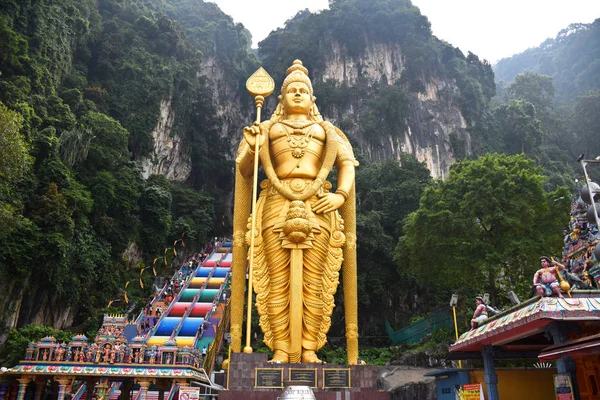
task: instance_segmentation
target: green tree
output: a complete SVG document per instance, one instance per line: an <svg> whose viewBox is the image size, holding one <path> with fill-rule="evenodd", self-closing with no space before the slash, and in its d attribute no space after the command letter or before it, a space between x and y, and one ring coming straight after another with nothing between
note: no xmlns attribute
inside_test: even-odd
<svg viewBox="0 0 600 400"><path fill-rule="evenodd" d="M14 329L9 332L7 343L0 353L0 362L4 365L15 365L24 358L27 347L30 342L36 342L45 337L50 336L54 337L60 343L64 342L68 343L73 335L72 333L44 326L28 325L18 329Z"/></svg>
<svg viewBox="0 0 600 400"><path fill-rule="evenodd" d="M410 296L410 281L401 279L393 259L393 249L398 237L402 232L402 222L407 215L417 209L421 195L431 180L429 171L423 163L419 162L411 155L403 155L400 161L392 160L386 162L361 166L357 171L356 181L357 193L357 246L359 290L359 310L363 324L360 334L374 336L383 335L383 317L398 323L396 310L400 309L405 296ZM342 327L338 325L332 329L341 331ZM338 305L342 302L339 298Z"/></svg>
<svg viewBox="0 0 600 400"><path fill-rule="evenodd" d="M553 98L555 91L551 76L545 76L533 73L526 73L517 76L514 81L506 89L506 95L508 100L525 100L534 105L539 112L553 107Z"/></svg>
<svg viewBox="0 0 600 400"><path fill-rule="evenodd" d="M495 117L498 125L499 133L503 136L505 151L509 154L523 153L524 154L533 154L538 149L542 142L543 132L540 121L536 117L536 109L532 104L524 100L511 100L510 102L500 107L495 110Z"/></svg>
<svg viewBox="0 0 600 400"><path fill-rule="evenodd" d="M491 154L472 161L464 161L453 165L447 180L438 182L426 189L417 211L409 215L396 250L396 258L400 270L415 276L420 284L428 289L428 299L435 304L446 300L453 291L457 290L464 295L473 296L484 291L489 292L493 303L502 302L507 291L514 290L523 298L529 295L531 278L539 264L538 257L543 254L559 254L562 246L562 230L564 223L568 220L569 198L566 188L559 188L551 192L545 191L543 186L544 176L541 167L536 166L534 161L522 155L511 156Z"/></svg>
<svg viewBox="0 0 600 400"><path fill-rule="evenodd" d="M600 143L598 140L598 133L600 133L600 115L598 111L600 110L600 91L592 91L583 96L579 97L574 103L572 116L573 128L577 137L577 153L584 153L591 157L595 157L600 155Z"/></svg>
<svg viewBox="0 0 600 400"><path fill-rule="evenodd" d="M0 183L6 184L14 181L23 175L27 169L28 163L28 145L26 139L20 132L23 122L23 117L18 113L7 108L4 104L0 103Z"/></svg>
<svg viewBox="0 0 600 400"><path fill-rule="evenodd" d="M31 158L28 154L28 144L25 138L21 133L23 118L19 113L12 111L0 102L0 238L4 238L18 226L20 219L18 210L20 203L15 195L15 186L28 170L30 166Z"/></svg>
<svg viewBox="0 0 600 400"><path fill-rule="evenodd" d="M142 241L145 252L150 255L161 254L166 242L167 237L170 232L172 219L171 209L172 201L172 196L168 189L157 185L153 185L146 188L140 200L140 219L144 227L142 234Z"/></svg>

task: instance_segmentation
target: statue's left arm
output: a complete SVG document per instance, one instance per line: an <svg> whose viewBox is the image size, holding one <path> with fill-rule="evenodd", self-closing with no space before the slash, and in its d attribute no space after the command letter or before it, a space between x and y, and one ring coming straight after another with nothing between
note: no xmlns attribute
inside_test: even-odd
<svg viewBox="0 0 600 400"><path fill-rule="evenodd" d="M355 159L349 142L340 136L341 130L339 133L335 133L335 140L337 148L336 166L338 170L338 187L335 193L327 193L313 205L313 211L320 213L325 213L334 211L340 208L348 199L354 186L355 176L355 166L359 164Z"/></svg>
<svg viewBox="0 0 600 400"><path fill-rule="evenodd" d="M338 188L335 193L326 193L312 207L313 211L317 213L328 213L339 209L345 202L348 198L354 183L355 175L354 163L347 161L338 166Z"/></svg>

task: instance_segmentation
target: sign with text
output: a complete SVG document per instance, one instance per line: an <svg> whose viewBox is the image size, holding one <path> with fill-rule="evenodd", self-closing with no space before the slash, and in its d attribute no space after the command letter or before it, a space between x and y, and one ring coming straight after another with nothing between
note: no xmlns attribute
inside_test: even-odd
<svg viewBox="0 0 600 400"><path fill-rule="evenodd" d="M459 389L455 391L455 400L485 400L482 388L481 383L474 383L472 384L467 384L461 385Z"/></svg>
<svg viewBox="0 0 600 400"><path fill-rule="evenodd" d="M313 388L317 387L317 368L311 369L290 368L288 372L289 372L289 381L302 381L311 382L310 386Z"/></svg>
<svg viewBox="0 0 600 400"><path fill-rule="evenodd" d="M182 400L199 400L199 387L180 387L179 390L179 399Z"/></svg>
<svg viewBox="0 0 600 400"><path fill-rule="evenodd" d="M283 368L255 368L255 388L283 388Z"/></svg>
<svg viewBox="0 0 600 400"><path fill-rule="evenodd" d="M323 377L322 382L323 388L351 388L350 368L325 368L321 371L323 372Z"/></svg>
<svg viewBox="0 0 600 400"><path fill-rule="evenodd" d="M573 391L570 374L554 374L554 384L556 396L556 400L573 400L574 398Z"/></svg>

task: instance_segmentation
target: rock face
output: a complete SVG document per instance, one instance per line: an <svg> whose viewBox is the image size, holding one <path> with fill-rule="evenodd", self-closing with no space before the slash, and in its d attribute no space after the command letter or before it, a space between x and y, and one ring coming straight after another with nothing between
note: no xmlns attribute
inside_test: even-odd
<svg viewBox="0 0 600 400"><path fill-rule="evenodd" d="M175 119L175 113L171 105L171 99L164 99L160 105L160 116L152 133L153 143L153 148L151 153L148 157L141 160L143 175L145 179L154 174L159 174L164 175L169 179L173 181L185 181L188 177L191 171L191 160L189 148L184 145L183 140L179 135L173 133L173 126Z"/></svg>
<svg viewBox="0 0 600 400"><path fill-rule="evenodd" d="M333 79L339 82L344 82L354 86L359 78L367 78L372 83L380 80L384 75L389 83L400 79L404 64L401 48L398 44L386 45L378 43L374 43L370 46L366 48L361 58L357 59L346 57L343 50L337 42L331 41L332 50L331 54L325 61L325 66L322 76L322 80Z"/></svg>
<svg viewBox="0 0 600 400"><path fill-rule="evenodd" d="M208 85L212 90L213 105L216 110L216 114L221 120L221 136L240 140L243 126L251 124L253 119L252 114L254 110L252 103L242 101L243 95L246 89L240 85L229 75L225 73L225 66L221 65L215 56L208 56L201 62L199 73L206 77ZM232 148L232 160L234 151L235 153L236 148Z"/></svg>
<svg viewBox="0 0 600 400"><path fill-rule="evenodd" d="M433 177L443 179L448 175L449 167L456 159L451 143L452 133L464 146L464 154L470 154L471 142L466 122L457 103L453 99L459 90L455 82L433 77L424 80L425 91L409 94L408 116L403 121L406 128L403 132L397 132L394 136L384 135L374 142L372 138L365 138L359 124L354 124L350 129L346 128L346 133L357 140L362 154L370 161L378 162L390 159L399 159L402 153L412 153L418 160L426 163ZM366 48L361 56L356 58L344 56L344 52L336 42L331 41L332 54L325 60L323 71L314 71L314 77L324 82L331 79L351 87L364 82L369 86L382 81L392 84L400 79L404 67L404 57L399 44L390 44L372 43ZM337 110L337 119L359 121L363 111L360 106L353 105L345 109ZM334 116L323 115L335 123L339 123Z"/></svg>
<svg viewBox="0 0 600 400"><path fill-rule="evenodd" d="M30 275L26 280L21 281L13 280L4 282L0 282L0 292L4 294L0 299L0 344L4 343L10 330L21 326L23 321L28 321L29 324L44 326L51 326L58 329L62 329L72 325L75 317L76 310L72 307L57 303L52 292L49 292L38 286L33 291L31 288L25 289L32 278Z"/></svg>
<svg viewBox="0 0 600 400"><path fill-rule="evenodd" d="M417 93L409 93L408 117L403 117L404 131L374 139L365 137L358 122L344 132L357 141L361 154L369 161L378 162L390 159L399 159L402 153L412 153L418 160L426 163L433 177L444 179L448 174L449 168L456 159L451 143L451 134L456 135L464 147L465 155L470 153L470 135L466 128L467 124L455 99L458 89L455 82L434 77L424 80L424 91ZM343 83L351 87L360 84L372 85L383 81L392 84L401 78L405 62L401 47L397 44L371 43L359 57L348 57L337 42L330 40L331 51L320 70L311 71L312 79L323 81L334 80L339 84ZM244 88L225 72L226 68L213 56L207 55L199 67L199 74L205 76L212 91L212 101L220 121L220 129L222 137L232 138L232 144L241 138L241 128L253 120L254 107L243 94ZM173 181L185 181L191 172L191 160L182 138L172 132L175 115L170 100L162 100L159 119L152 134L154 144L152 154L142 162L145 177L155 174L162 174ZM363 111L357 102L343 109L337 109L335 115L322 115L338 126L342 119L356 122L360 120ZM277 97L268 98L267 106L273 107ZM236 146L231 145L232 159ZM271 114L265 110L263 120Z"/></svg>

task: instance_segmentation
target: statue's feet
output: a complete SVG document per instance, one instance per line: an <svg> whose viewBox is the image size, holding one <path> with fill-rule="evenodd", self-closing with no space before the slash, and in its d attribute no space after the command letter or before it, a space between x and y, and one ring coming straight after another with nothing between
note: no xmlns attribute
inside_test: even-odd
<svg viewBox="0 0 600 400"><path fill-rule="evenodd" d="M273 363L287 363L289 360L288 354L281 350L275 350L273 358L268 362Z"/></svg>
<svg viewBox="0 0 600 400"><path fill-rule="evenodd" d="M323 362L319 359L314 351L306 350L302 352L302 362L305 363L313 363L322 364Z"/></svg>

